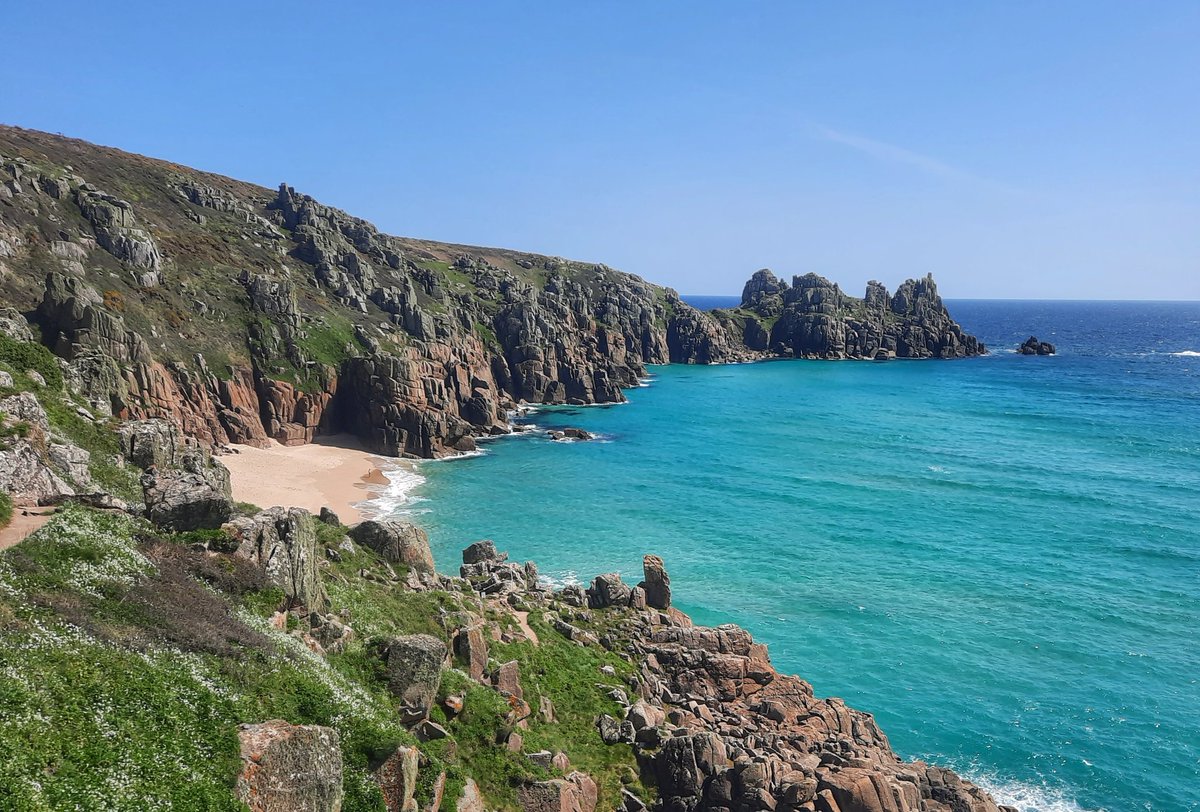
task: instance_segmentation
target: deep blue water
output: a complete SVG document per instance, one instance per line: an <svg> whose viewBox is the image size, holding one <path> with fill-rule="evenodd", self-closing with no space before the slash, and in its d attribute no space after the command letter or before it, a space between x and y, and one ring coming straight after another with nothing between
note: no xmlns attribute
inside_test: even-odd
<svg viewBox="0 0 1200 812"><path fill-rule="evenodd" d="M997 351L985 358L945 362L780 362L718 367L655 367L651 386L631 391L626 405L543 410L532 417L541 426L579 425L604 436L600 443L554 443L532 435L495 441L484 456L424 464L409 510L428 527L441 569L455 571L463 545L485 536L559 580L616 570L635 580L646 551L664 556L680 607L701 623L737 622L769 645L775 664L875 715L900 753L953 765L994 788L1003 799L1030 810L1089 809L1192 812L1200 800L1200 357L1200 322L1200 304L957 301L950 304L953 316ZM1059 345L1055 358L1020 357L1008 351L1031 333Z"/></svg>

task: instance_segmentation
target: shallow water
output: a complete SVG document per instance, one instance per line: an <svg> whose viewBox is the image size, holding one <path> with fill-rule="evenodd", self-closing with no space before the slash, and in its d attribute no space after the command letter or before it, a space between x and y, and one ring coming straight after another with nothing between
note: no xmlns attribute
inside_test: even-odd
<svg viewBox="0 0 1200 812"><path fill-rule="evenodd" d="M769 645L775 665L809 679L818 691L874 713L898 752L962 768L1023 810L1196 810L1200 791L1200 304L952 302L955 318L998 350L990 357L954 362L781 362L719 367L657 367L651 386L631 391L625 406L547 409L531 417L539 426L580 426L603 435L598 443L554 443L535 435L492 442L483 456L422 465L390 509L414 514L428 528L440 568L455 572L461 547L484 536L560 581L616 570L635 580L646 551L665 557L679 606L701 623L737 622ZM1055 358L1025 358L1007 351L1032 333L1059 345Z"/></svg>

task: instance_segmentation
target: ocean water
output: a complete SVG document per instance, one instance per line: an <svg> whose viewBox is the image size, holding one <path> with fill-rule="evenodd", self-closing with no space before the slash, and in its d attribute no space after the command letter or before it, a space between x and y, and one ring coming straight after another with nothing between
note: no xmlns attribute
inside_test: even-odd
<svg viewBox="0 0 1200 812"><path fill-rule="evenodd" d="M954 317L996 350L986 358L946 362L779 362L717 367L654 367L651 381L620 406L546 409L529 416L538 426L581 426L602 436L596 443L558 443L530 434L497 440L480 456L424 464L398 481L386 510L410 514L428 528L440 569L456 572L462 546L485 537L561 582L615 570L636 582L643 552L664 556L679 606L700 623L737 622L768 644L776 667L808 678L817 690L874 713L899 753L951 765L993 788L999 799L1029 811L1083 810L1189 812L1200 808L1200 304L951 301ZM1009 351L1030 334L1059 345L1054 358L1021 357Z"/></svg>

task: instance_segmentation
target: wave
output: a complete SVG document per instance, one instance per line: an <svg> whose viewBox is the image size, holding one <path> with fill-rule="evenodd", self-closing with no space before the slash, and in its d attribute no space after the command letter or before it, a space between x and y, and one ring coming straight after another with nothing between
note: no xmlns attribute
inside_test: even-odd
<svg viewBox="0 0 1200 812"><path fill-rule="evenodd" d="M381 470L389 482L385 485L372 485L367 487L372 495L358 505L364 517L379 518L386 518L397 514L409 512L413 503L421 500L413 495L414 491L425 483L426 479L420 472L419 464L413 461L388 461L381 464Z"/></svg>
<svg viewBox="0 0 1200 812"><path fill-rule="evenodd" d="M1178 357L1200 357L1200 351L1192 350L1185 350L1183 351L1170 353L1171 356Z"/></svg>
<svg viewBox="0 0 1200 812"><path fill-rule="evenodd" d="M1102 809L1089 810L1081 806L1063 790L1043 784L1001 779L992 774L982 773L972 773L968 771L965 776L991 794L997 804L1010 806L1021 812L1106 812Z"/></svg>
<svg viewBox="0 0 1200 812"><path fill-rule="evenodd" d="M576 571L572 570L567 570L559 572L551 573L539 572L539 585L552 589L556 591L571 585L583 585L580 580Z"/></svg>

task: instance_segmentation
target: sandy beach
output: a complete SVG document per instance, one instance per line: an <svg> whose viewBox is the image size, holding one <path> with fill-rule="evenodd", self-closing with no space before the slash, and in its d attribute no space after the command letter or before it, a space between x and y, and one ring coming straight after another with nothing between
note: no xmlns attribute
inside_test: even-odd
<svg viewBox="0 0 1200 812"><path fill-rule="evenodd" d="M324 505L336 512L343 523L352 524L364 518L355 504L371 497L373 487L386 486L389 482L380 469L383 459L364 450L355 438L349 435L319 437L314 443L300 446L284 446L273 442L271 447L263 449L242 445L231 446L238 451L218 458L230 469L233 498L238 501L252 503L261 507L292 506L304 508L316 514Z"/></svg>

